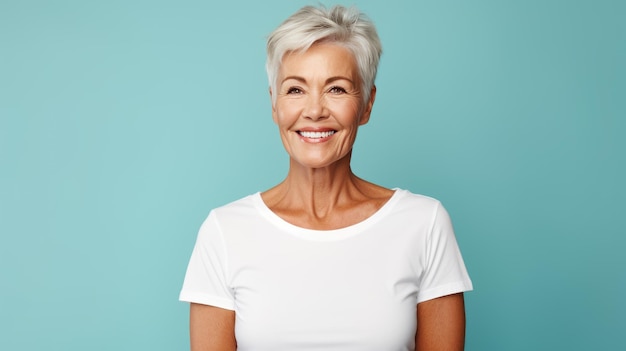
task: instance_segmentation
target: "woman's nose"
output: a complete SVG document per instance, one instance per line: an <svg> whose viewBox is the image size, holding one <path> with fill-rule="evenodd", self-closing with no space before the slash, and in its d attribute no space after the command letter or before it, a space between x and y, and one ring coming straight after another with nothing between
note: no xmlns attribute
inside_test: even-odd
<svg viewBox="0 0 626 351"><path fill-rule="evenodd" d="M323 100L323 97L319 96L310 96L307 100L306 106L303 114L305 118L310 119L315 121L318 120L323 119L328 117L328 113Z"/></svg>

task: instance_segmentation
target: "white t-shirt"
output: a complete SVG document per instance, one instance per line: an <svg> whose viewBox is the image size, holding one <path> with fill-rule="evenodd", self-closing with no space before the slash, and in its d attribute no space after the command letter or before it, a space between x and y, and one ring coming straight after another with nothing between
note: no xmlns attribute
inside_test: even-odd
<svg viewBox="0 0 626 351"><path fill-rule="evenodd" d="M462 259L448 214L437 200L397 189L390 200L372 216L361 222L342 229L321 231L301 228L284 221L267 207L258 193L213 210L201 227L189 264L179 300L226 308L236 312L235 331L239 351L298 351L305 350L344 351L390 351L413 350L416 327L416 307L419 302L473 289Z"/></svg>

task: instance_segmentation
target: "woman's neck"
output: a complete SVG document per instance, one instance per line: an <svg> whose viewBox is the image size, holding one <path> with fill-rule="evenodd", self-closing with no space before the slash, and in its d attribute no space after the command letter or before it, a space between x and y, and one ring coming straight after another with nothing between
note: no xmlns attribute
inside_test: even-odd
<svg viewBox="0 0 626 351"><path fill-rule="evenodd" d="M339 161L327 167L310 169L291 160L289 172L285 180L273 188L263 193L262 197L267 206L279 216L295 225L315 229L335 229L354 224L368 217L381 207L389 198L393 192L389 190L363 180L354 175L348 162Z"/></svg>

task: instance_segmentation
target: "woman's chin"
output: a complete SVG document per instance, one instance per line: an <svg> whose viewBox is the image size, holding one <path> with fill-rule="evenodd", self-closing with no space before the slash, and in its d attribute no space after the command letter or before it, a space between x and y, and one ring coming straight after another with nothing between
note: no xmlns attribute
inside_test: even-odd
<svg viewBox="0 0 626 351"><path fill-rule="evenodd" d="M291 157L292 165L297 165L303 168L310 169L317 169L336 166L343 164L347 162L349 165L349 157L345 155L341 157L328 157L328 155L322 155L316 156L311 155L304 157Z"/></svg>

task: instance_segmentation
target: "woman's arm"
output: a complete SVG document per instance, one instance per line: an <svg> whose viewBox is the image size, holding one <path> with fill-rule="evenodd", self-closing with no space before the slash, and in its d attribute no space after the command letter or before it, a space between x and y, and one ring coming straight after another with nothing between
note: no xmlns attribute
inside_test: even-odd
<svg viewBox="0 0 626 351"><path fill-rule="evenodd" d="M235 313L234 311L206 305L190 303L190 337L191 351L236 351L236 343L234 330L235 322Z"/></svg>
<svg viewBox="0 0 626 351"><path fill-rule="evenodd" d="M463 293L458 293L422 302L417 305L417 318L416 351L463 351L465 338L465 314Z"/></svg>

